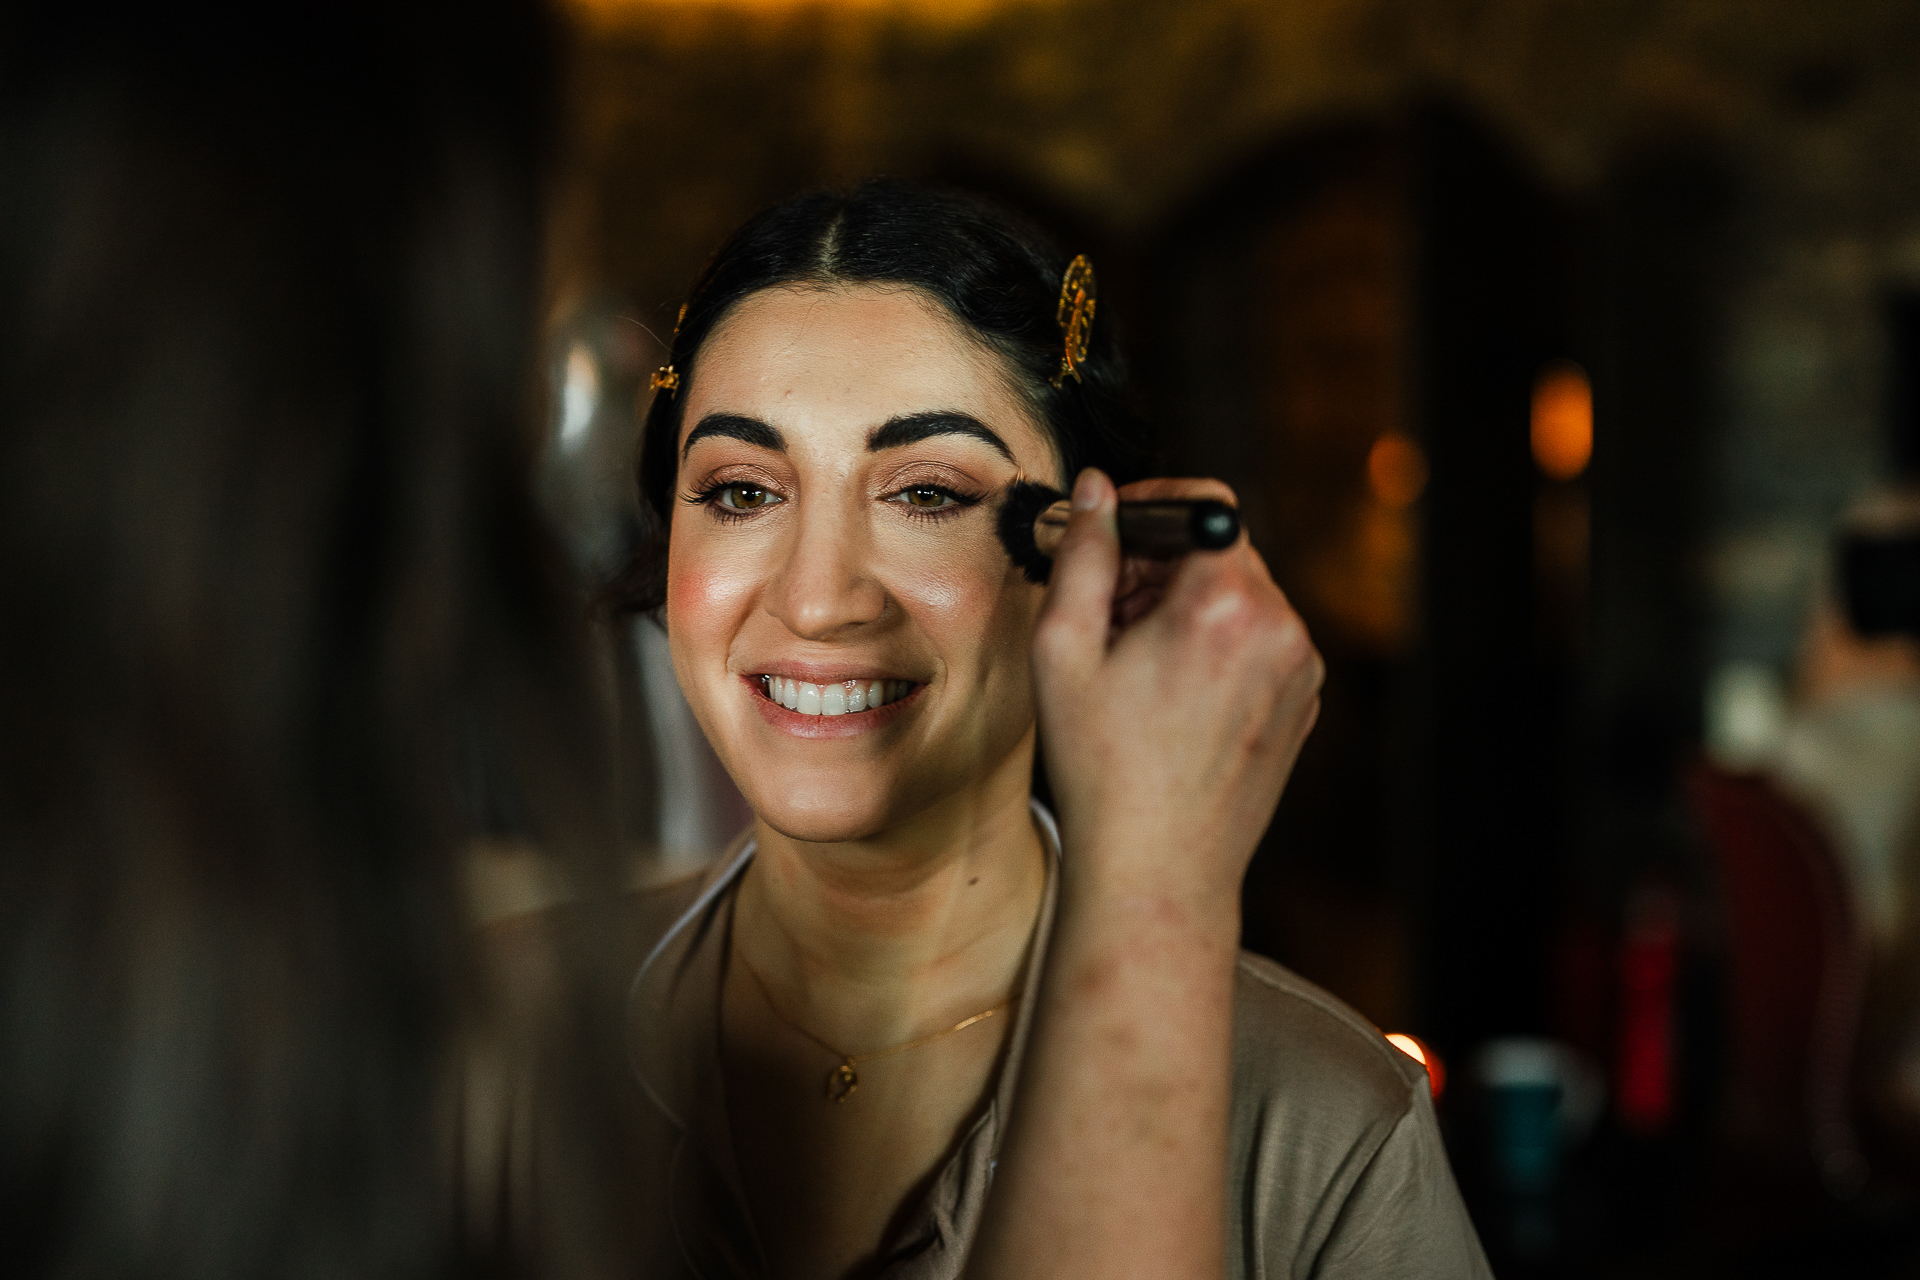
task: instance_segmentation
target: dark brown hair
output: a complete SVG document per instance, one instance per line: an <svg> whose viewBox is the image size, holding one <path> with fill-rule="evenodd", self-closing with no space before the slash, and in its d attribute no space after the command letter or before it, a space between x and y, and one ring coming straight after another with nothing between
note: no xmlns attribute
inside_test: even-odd
<svg viewBox="0 0 1920 1280"><path fill-rule="evenodd" d="M792 285L898 283L924 290L985 345L1002 355L1053 444L1067 482L1082 466L1099 466L1122 483L1144 474L1148 454L1144 426L1130 393L1111 311L1098 313L1081 376L1058 381L1064 338L1056 313L1068 257L1034 228L1010 213L973 195L889 180L872 180L851 191L817 191L783 202L753 217L729 237L693 285L669 353L680 384L676 393L656 393L645 421L636 473L651 528L629 568L605 595L615 607L650 611L664 601L666 544L671 521L682 406L697 372L698 352L718 324L745 298L762 290Z"/></svg>

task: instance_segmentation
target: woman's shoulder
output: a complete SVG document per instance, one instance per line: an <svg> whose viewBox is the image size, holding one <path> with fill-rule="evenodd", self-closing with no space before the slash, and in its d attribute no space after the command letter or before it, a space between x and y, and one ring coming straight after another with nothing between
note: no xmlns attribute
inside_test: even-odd
<svg viewBox="0 0 1920 1280"><path fill-rule="evenodd" d="M482 963L497 996L504 997L508 1010L528 1012L547 1007L571 974L576 980L584 969L631 973L648 953L699 898L710 872L703 870L673 880L628 890L596 910L572 901L496 919L481 928L478 940Z"/></svg>
<svg viewBox="0 0 1920 1280"><path fill-rule="evenodd" d="M576 902L565 902L492 920L480 930L480 946L487 955L515 970L538 968L550 959L556 946L572 944L597 927L601 931L603 944L611 941L619 952L650 947L698 900L712 869L704 868L671 880L632 888L617 895L599 912L593 912Z"/></svg>
<svg viewBox="0 0 1920 1280"><path fill-rule="evenodd" d="M1387 1042L1381 1032L1336 997L1270 960L1243 952L1236 973L1230 1223L1240 1243L1229 1273L1246 1278L1307 1274L1326 1280L1421 1275L1472 1278L1488 1277L1487 1264L1454 1183L1433 1111L1425 1069Z"/></svg>
<svg viewBox="0 0 1920 1280"><path fill-rule="evenodd" d="M1262 1094L1283 1093L1315 1107L1343 1108L1348 1115L1398 1119L1428 1087L1424 1068L1389 1043L1377 1028L1335 996L1266 957L1242 951L1237 967L1235 987L1235 1041L1236 1093L1248 1088Z"/></svg>

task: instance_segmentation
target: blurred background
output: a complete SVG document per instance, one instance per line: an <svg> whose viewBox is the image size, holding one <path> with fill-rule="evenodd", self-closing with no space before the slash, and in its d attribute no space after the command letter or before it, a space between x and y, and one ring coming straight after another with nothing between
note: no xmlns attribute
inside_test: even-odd
<svg viewBox="0 0 1920 1280"><path fill-rule="evenodd" d="M1253 535L1329 660L1324 714L1249 877L1244 941L1330 989L1429 1057L1456 1169L1497 1268L1505 1275L1920 1274L1920 1000L1908 887L1920 762L1920 526L1911 494L1920 448L1920 5L1883 0L576 0L571 169L554 243L553 400L543 494L590 584L617 570L633 541L635 410L689 280L724 234L761 206L806 187L882 174L965 185L1033 215L1099 268L1102 322L1120 325L1172 472L1222 476L1238 488ZM637 880L697 869L747 818L677 695L659 631L638 622L614 644L605 673L631 778ZM482 914L527 904L509 805L484 860Z"/></svg>

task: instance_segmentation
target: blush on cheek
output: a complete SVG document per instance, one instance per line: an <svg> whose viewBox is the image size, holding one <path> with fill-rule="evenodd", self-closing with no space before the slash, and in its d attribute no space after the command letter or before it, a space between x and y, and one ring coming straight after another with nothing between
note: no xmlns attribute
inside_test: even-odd
<svg viewBox="0 0 1920 1280"><path fill-rule="evenodd" d="M697 626L699 619L716 613L730 613L734 604L745 594L743 575L705 566L670 563L666 596L669 613L674 622Z"/></svg>
<svg viewBox="0 0 1920 1280"><path fill-rule="evenodd" d="M670 547L666 599L666 621L678 657L696 661L727 653L732 635L751 608L761 578L754 565L735 558L723 558L710 555L697 536L682 539L677 533Z"/></svg>

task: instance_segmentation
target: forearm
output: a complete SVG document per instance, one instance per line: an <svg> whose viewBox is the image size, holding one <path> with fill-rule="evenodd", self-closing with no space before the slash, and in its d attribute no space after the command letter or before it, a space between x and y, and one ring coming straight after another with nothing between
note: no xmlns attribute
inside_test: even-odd
<svg viewBox="0 0 1920 1280"><path fill-rule="evenodd" d="M1167 566L1122 566L1114 518L1117 496L1103 475L1081 474L1034 647L1041 729L1065 838L1059 908L1013 1115L969 1273L973 1278L1138 1276L1216 1279L1224 1273L1228 1123L1232 1082L1233 993L1241 882L1250 856L1317 710L1321 665L1304 628L1249 545ZM1140 497L1232 497L1218 482L1161 480L1130 489Z"/></svg>
<svg viewBox="0 0 1920 1280"><path fill-rule="evenodd" d="M1238 924L1237 899L1184 900L1140 879L1124 880L1075 857L1069 846L1063 871L1062 899L1018 1096L986 1217L967 1272L970 1277L1219 1277L1224 1269L1226 1143L1231 1077L1232 986Z"/></svg>

